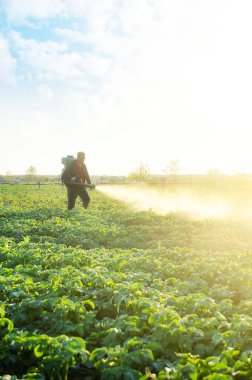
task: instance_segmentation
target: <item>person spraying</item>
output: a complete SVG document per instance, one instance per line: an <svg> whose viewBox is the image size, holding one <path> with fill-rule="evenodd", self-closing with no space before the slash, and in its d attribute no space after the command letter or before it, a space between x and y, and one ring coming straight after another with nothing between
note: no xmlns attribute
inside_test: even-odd
<svg viewBox="0 0 252 380"><path fill-rule="evenodd" d="M90 197L88 193L85 188L88 187L92 189L96 187L91 182L90 177L86 166L84 162L85 160L85 152L77 152L77 159L75 159L70 155L71 159L67 161L63 159L62 160L63 163L66 162L65 168L63 171L61 178L63 183L66 185L67 189L68 206L68 210L72 210L75 206L76 200L78 196L81 198L83 206L86 210L90 202Z"/></svg>

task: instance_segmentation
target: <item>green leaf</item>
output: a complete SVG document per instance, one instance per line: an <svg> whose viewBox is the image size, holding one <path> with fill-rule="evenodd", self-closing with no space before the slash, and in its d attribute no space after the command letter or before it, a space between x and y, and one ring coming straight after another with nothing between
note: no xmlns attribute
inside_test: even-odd
<svg viewBox="0 0 252 380"><path fill-rule="evenodd" d="M8 333L9 332L11 332L13 330L14 326L12 321L7 318L0 318L0 326L2 327L7 326Z"/></svg>
<svg viewBox="0 0 252 380"><path fill-rule="evenodd" d="M90 300L88 300L90 299L86 300L82 303L85 305L89 305L94 311L95 307L94 303Z"/></svg>
<svg viewBox="0 0 252 380"><path fill-rule="evenodd" d="M214 345L217 345L221 343L222 341L223 343L223 338L222 334L221 334L218 332L216 332L212 337L212 341Z"/></svg>
<svg viewBox="0 0 252 380"><path fill-rule="evenodd" d="M41 346L39 345L37 345L34 349L34 355L38 358L42 357L44 353Z"/></svg>

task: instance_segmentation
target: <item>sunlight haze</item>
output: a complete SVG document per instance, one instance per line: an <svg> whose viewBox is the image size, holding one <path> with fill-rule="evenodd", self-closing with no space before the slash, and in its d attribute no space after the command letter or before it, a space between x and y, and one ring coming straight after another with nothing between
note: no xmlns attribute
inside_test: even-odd
<svg viewBox="0 0 252 380"><path fill-rule="evenodd" d="M0 128L1 132L0 173L24 174L29 166L33 165L39 174L56 174L62 172L61 157L75 154L80 150L86 151L86 162L91 175L126 175L141 162L147 164L153 174L161 173L170 161L178 159L182 173L204 173L217 167L222 173L252 172L251 149L252 53L250 48L252 31L251 15L252 3L248 0L92 0L0 0Z"/></svg>

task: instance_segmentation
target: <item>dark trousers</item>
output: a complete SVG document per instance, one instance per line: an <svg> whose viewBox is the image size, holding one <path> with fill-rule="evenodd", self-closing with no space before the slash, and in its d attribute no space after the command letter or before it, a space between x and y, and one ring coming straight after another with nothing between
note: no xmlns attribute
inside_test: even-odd
<svg viewBox="0 0 252 380"><path fill-rule="evenodd" d="M84 187L78 186L67 186L68 205L68 210L70 210L74 208L75 207L75 203L78 196L81 198L83 205L84 208L87 208L90 202L90 198L87 192Z"/></svg>

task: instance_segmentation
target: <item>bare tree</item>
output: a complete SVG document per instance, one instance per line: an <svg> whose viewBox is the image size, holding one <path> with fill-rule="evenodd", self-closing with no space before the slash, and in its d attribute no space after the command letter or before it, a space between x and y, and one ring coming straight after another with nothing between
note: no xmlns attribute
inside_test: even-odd
<svg viewBox="0 0 252 380"><path fill-rule="evenodd" d="M139 167L136 168L136 169L129 173L128 178L129 180L142 181L148 181L150 177L150 171L147 165L142 163L140 163Z"/></svg>
<svg viewBox="0 0 252 380"><path fill-rule="evenodd" d="M28 180L33 180L35 179L37 175L37 171L35 167L34 166L30 166L26 171L26 176Z"/></svg>
<svg viewBox="0 0 252 380"><path fill-rule="evenodd" d="M5 175L5 178L7 181L11 181L13 178L13 174L9 171L7 171Z"/></svg>
<svg viewBox="0 0 252 380"><path fill-rule="evenodd" d="M179 174L180 170L179 160L177 159L169 162L163 171L165 175L169 176L174 182L175 180L177 175Z"/></svg>

